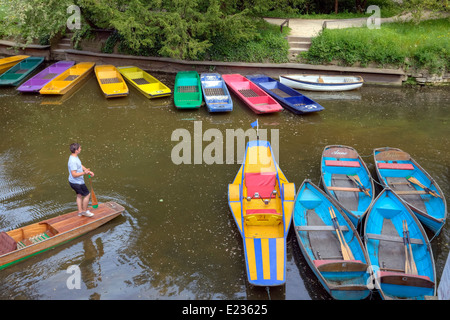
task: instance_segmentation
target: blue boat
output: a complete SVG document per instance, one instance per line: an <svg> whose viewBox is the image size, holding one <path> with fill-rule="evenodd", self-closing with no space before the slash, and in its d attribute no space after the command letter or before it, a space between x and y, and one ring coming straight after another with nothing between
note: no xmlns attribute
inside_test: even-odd
<svg viewBox="0 0 450 320"><path fill-rule="evenodd" d="M430 296L436 296L436 280L435 267L431 245L423 228L414 214L402 200L390 189L386 187L378 196L370 207L365 220L364 230L366 250L369 256L376 287L384 300L399 299L423 300Z"/></svg>
<svg viewBox="0 0 450 320"><path fill-rule="evenodd" d="M369 267L369 259L362 242L354 226L333 198L330 197L309 180L304 180L295 198L293 213L293 225L300 249L308 264L324 288L336 300L359 300L367 298L371 291L371 275Z"/></svg>
<svg viewBox="0 0 450 320"><path fill-rule="evenodd" d="M296 114L302 114L321 111L325 109L321 105L309 98L295 90L285 85L274 79L264 75L247 75L246 78L253 82L275 99L285 108Z"/></svg>
<svg viewBox="0 0 450 320"><path fill-rule="evenodd" d="M336 145L331 145L324 148L321 159L321 177L323 186L327 194L336 199L339 204L356 228L362 220L374 198L375 193L374 184L367 166L354 148L348 146Z"/></svg>
<svg viewBox="0 0 450 320"><path fill-rule="evenodd" d="M204 99L209 112L229 112L233 110L233 103L227 87L225 83L220 74L216 73L202 73L200 77Z"/></svg>
<svg viewBox="0 0 450 320"><path fill-rule="evenodd" d="M23 60L17 64L12 67L0 76L0 85L7 86L17 86L29 75L44 61L44 57L30 57Z"/></svg>
<svg viewBox="0 0 450 320"><path fill-rule="evenodd" d="M436 182L408 153L396 148L385 147L374 149L373 152L377 175L382 184L389 187L401 197L415 214L422 223L437 235L439 234L446 221L447 213L447 204L444 195L442 191Z"/></svg>

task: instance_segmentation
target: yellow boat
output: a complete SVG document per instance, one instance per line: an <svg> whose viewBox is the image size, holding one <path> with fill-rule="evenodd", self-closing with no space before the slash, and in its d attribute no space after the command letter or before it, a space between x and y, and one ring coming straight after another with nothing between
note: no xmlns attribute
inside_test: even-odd
<svg viewBox="0 0 450 320"><path fill-rule="evenodd" d="M273 157L273 153L269 142L257 140L248 142L244 161L233 182L228 187L228 201L233 217L242 236L246 263L247 275L250 284L257 286L275 286L284 284L286 280L286 239L291 221L295 195L295 183L289 183Z"/></svg>
<svg viewBox="0 0 450 320"><path fill-rule="evenodd" d="M4 73L6 71L18 63L25 59L31 57L27 55L15 55L17 56L13 56L0 59L0 74Z"/></svg>
<svg viewBox="0 0 450 320"><path fill-rule="evenodd" d="M39 91L42 94L52 94L61 95L65 94L72 89L84 79L91 73L94 67L95 63L93 62L82 62L73 66L62 73L47 84Z"/></svg>
<svg viewBox="0 0 450 320"><path fill-rule="evenodd" d="M115 66L111 65L100 65L95 67L95 73L100 87L106 98L110 98L128 96L129 90L122 76Z"/></svg>
<svg viewBox="0 0 450 320"><path fill-rule="evenodd" d="M119 71L127 81L148 98L154 98L170 96L171 94L171 89L161 82L146 72L139 68L134 66L124 66L122 67L118 67Z"/></svg>

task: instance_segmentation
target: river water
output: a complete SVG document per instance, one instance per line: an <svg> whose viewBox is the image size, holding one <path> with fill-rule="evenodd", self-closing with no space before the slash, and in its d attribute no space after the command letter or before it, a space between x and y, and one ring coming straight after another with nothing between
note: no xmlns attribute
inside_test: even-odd
<svg viewBox="0 0 450 320"><path fill-rule="evenodd" d="M232 182L240 166L238 149L232 161L226 161L226 129L249 129L252 122L259 118L259 128L268 130L267 138L279 147L278 162L286 177L298 187L307 178L318 184L320 177L320 156L325 145L338 144L353 146L361 154L375 178L372 149L387 146L399 148L410 153L436 180L446 195L450 198L450 129L450 88L397 88L365 85L358 91L334 94L305 93L325 107L323 112L299 117L286 110L278 114L257 116L234 97L234 111L226 114L209 114L205 107L194 111L177 111L173 104L173 97L149 101L132 87L128 97L109 100L104 98L93 75L75 92L61 99L21 94L13 88L0 88L0 231L6 231L76 210L75 197L67 182L67 163L70 143L78 142L82 145L81 162L95 172L94 187L99 202L114 201L127 208L123 215L86 235L9 267L0 272L0 299L251 299L304 300L329 299L302 256L293 232L289 233L287 248L287 280L285 286L270 289L270 298L265 289L250 286L247 281L242 240L227 205L227 185ZM204 134L210 128L223 136L223 155L218 154L215 163L209 164L206 158L196 162L192 151L190 164L175 164L171 152L181 142L173 141L172 134L178 130L190 133L192 150L206 151L210 141L195 139L194 131ZM442 273L449 250L450 227L448 222L440 234L432 243L438 279ZM81 272L80 289L69 289L67 283L71 274L66 271L75 264ZM173 89L174 74L153 73Z"/></svg>

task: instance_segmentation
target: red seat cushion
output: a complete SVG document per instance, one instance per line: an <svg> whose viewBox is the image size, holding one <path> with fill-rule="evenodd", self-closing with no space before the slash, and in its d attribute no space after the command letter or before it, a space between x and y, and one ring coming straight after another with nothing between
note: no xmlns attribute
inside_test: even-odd
<svg viewBox="0 0 450 320"><path fill-rule="evenodd" d="M379 163L377 164L379 169L392 169L409 170L414 170L414 166L412 164L408 163Z"/></svg>
<svg viewBox="0 0 450 320"><path fill-rule="evenodd" d="M248 209L250 210L246 210L246 214L272 214L281 215L281 213L279 213L274 209Z"/></svg>
<svg viewBox="0 0 450 320"><path fill-rule="evenodd" d="M253 197L256 192L260 195L261 198L270 198L275 196L271 193L274 189L276 180L276 173L272 172L267 173L245 173L245 184L247 188L247 196Z"/></svg>
<svg viewBox="0 0 450 320"><path fill-rule="evenodd" d="M328 166L333 166L350 167L360 167L360 163L357 161L345 161L329 160L325 160L325 165Z"/></svg>

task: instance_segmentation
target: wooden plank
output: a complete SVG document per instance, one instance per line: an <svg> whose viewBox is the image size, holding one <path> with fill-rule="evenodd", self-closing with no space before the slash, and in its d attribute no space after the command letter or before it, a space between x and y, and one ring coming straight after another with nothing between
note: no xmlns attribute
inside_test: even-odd
<svg viewBox="0 0 450 320"><path fill-rule="evenodd" d="M331 186L326 188L329 190L336 191L342 191L355 192L359 192L362 191L358 188L342 187L335 187Z"/></svg>
<svg viewBox="0 0 450 320"><path fill-rule="evenodd" d="M398 236L394 236L382 234L377 234L367 233L366 236L368 239L379 240L403 243L403 238ZM410 239L412 244L418 244L422 245L423 243L422 239L412 238Z"/></svg>
<svg viewBox="0 0 450 320"><path fill-rule="evenodd" d="M297 226L295 229L298 231L335 231L335 228L332 226L325 226L327 225L320 226L322 225L314 226L310 225L306 225L304 226ZM346 226L340 226L340 230L343 231L349 231L348 227Z"/></svg>

